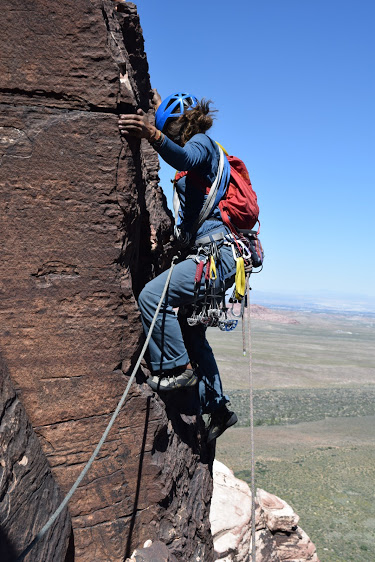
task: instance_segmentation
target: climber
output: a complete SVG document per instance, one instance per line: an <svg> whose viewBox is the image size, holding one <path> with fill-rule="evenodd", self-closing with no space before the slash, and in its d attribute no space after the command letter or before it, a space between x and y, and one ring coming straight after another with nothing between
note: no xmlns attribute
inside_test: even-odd
<svg viewBox="0 0 375 562"><path fill-rule="evenodd" d="M237 422L237 415L228 408L229 398L224 395L218 368L211 348L206 338L206 327L201 324L193 326L188 324L185 310L198 298L204 298L204 290L198 290L195 281L200 260L207 261L213 252L224 288L232 286L236 270L236 263L230 245L224 244L224 237L231 232L222 221L219 209L215 208L201 226L195 231L196 221L206 199L205 191L192 184L195 176L186 175L177 180L175 187L180 201L180 223L175 230L175 235L187 257L177 263L173 271L169 287L149 344L149 352L152 374L147 381L154 390L165 392L194 386L198 382L199 394L202 414L209 414L208 441L212 441ZM211 186L217 176L220 161L222 182L229 181L230 168L227 161L221 162L218 145L205 133L213 125L213 112L210 108L211 101L200 100L188 93L177 93L168 97L158 106L155 117L155 126L150 123L145 113L139 109L136 114L124 114L119 116L119 128L122 135L147 139L151 145L168 164L179 170L187 171L192 170ZM165 272L146 284L139 296L138 302L144 329L147 334L169 272ZM199 275L204 282L205 272L201 267ZM180 308L177 317L174 308Z"/></svg>

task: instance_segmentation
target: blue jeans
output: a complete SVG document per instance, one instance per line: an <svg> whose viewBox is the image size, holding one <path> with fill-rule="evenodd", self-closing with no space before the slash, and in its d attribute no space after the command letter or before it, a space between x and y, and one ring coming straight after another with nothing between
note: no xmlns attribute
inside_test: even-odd
<svg viewBox="0 0 375 562"><path fill-rule="evenodd" d="M166 370L186 365L190 360L198 364L197 374L199 378L199 393L202 413L209 413L228 402L228 398L224 395L217 365L211 348L206 338L206 329L203 325L189 326L185 317L180 314L177 316L173 309L192 304L194 300L194 282L197 264L193 259L187 259L175 265L166 296L155 325L149 344L149 354L152 371ZM151 323L167 278L168 270L148 283L141 292L138 300L142 321L146 335ZM220 249L221 256L220 261L221 272L227 288L233 284L236 264L230 247L223 245ZM199 296L203 298L203 290L204 282L201 282L202 291Z"/></svg>

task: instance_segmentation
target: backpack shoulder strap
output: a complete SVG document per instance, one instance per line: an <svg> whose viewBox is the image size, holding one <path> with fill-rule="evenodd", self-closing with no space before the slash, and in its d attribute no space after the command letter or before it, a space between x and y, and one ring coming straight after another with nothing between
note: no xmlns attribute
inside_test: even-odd
<svg viewBox="0 0 375 562"><path fill-rule="evenodd" d="M205 202L201 210L199 215L192 228L191 234L195 234L196 233L210 214L214 207L216 203L216 196L218 192L219 188L225 180L224 176L225 164L225 160L226 158L223 150L218 145L219 153L219 162L218 167L217 174L213 183L210 189Z"/></svg>

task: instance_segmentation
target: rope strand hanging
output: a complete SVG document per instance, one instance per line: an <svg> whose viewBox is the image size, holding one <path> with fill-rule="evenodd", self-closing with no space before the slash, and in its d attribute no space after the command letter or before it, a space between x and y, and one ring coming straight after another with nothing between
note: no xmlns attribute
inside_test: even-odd
<svg viewBox="0 0 375 562"><path fill-rule="evenodd" d="M248 273L246 277L246 291L248 311L247 320L247 332L249 360L248 363L249 393L250 428L250 445L251 467L251 548L252 562L256 562L256 523L255 519L256 515L255 504L255 462L254 453L255 449L254 444L254 418L253 395L253 384L252 361L251 321L250 290L249 280L250 274Z"/></svg>

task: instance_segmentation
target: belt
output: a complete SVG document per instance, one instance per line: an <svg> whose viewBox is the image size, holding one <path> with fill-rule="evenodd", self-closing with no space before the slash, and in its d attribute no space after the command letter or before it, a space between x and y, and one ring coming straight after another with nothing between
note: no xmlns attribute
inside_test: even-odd
<svg viewBox="0 0 375 562"><path fill-rule="evenodd" d="M226 234L222 232L218 232L213 234L209 234L203 237L199 238L195 240L194 245L203 245L222 240L225 238Z"/></svg>

